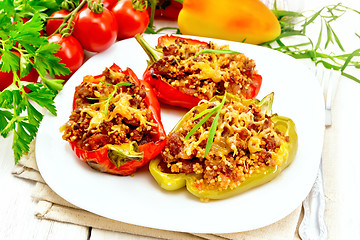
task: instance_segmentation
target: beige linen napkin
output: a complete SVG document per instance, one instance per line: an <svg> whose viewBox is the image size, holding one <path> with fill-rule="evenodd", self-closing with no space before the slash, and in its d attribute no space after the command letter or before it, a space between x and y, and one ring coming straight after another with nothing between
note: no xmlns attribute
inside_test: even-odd
<svg viewBox="0 0 360 240"><path fill-rule="evenodd" d="M176 232L149 228L125 223L99 216L81 209L64 200L55 193L44 181L39 172L36 164L34 147L35 143L33 142L30 148L29 154L23 157L15 167L12 173L17 177L35 181L36 183L32 193L32 196L37 203L34 215L40 219L44 219L75 224L83 226L106 230L120 232L165 239L179 239L188 240L207 239L214 240L225 239L238 240L242 239L251 240L265 240L274 239L279 240L298 239L297 232L297 228L302 207L298 207L293 213L281 220L268 226L258 229L250 231L238 233L214 234L200 234Z"/></svg>

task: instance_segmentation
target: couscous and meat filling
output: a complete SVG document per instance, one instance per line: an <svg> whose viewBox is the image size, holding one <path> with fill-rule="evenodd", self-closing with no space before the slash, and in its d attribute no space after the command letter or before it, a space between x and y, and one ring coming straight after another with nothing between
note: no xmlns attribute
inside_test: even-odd
<svg viewBox="0 0 360 240"><path fill-rule="evenodd" d="M263 111L261 106L254 104L248 105L244 104L240 101L226 101L220 111L217 126L211 149L205 157L205 150L211 129L212 124L216 115L214 114L195 131L190 137L186 139L188 134L201 120L204 116L196 119L199 111L195 109L192 110L191 114L186 121L181 123L181 127L169 134L166 145L161 153L161 159L159 166L162 172L174 174L179 174L183 173L197 175L193 183L197 189L202 190L206 189L220 191L234 189L241 185L245 180L268 167L275 167L282 164L285 161L282 146L289 141L289 137L275 128L271 117ZM221 101L216 101L208 103L207 109L212 109L219 105Z"/></svg>
<svg viewBox="0 0 360 240"><path fill-rule="evenodd" d="M197 54L206 49L220 50L218 49L229 49L228 45L220 46L212 42L205 44L191 44L186 39L180 38L175 38L173 43L168 45L162 46L163 57L152 65L151 71L152 77L160 78L175 88L184 93L200 99L210 100L214 95L222 95L226 92L239 96L249 96L253 94L254 85L259 84L252 79L256 73L254 60L250 59L242 53L234 54L227 54L212 52ZM254 86L259 88L261 86Z"/></svg>
<svg viewBox="0 0 360 240"><path fill-rule="evenodd" d="M134 72L128 68L124 71L119 68L115 63L110 68L106 68L102 75L94 76L85 76L82 83L77 87L74 95L73 110L67 122L61 129L63 132L63 139L69 142L71 147L77 156L93 168L99 171L119 175L130 175L157 155L158 155L166 142L166 134L161 122L160 109L159 103L150 85L146 82L137 78Z"/></svg>
<svg viewBox="0 0 360 240"><path fill-rule="evenodd" d="M63 126L63 139L72 142L76 141L79 148L89 151L95 150L108 144L112 144L117 145L129 142L135 141L140 145L151 141L158 133L156 129L157 125L152 119L151 112L147 107L144 100L146 92L137 85L129 80L130 76L107 68L100 79L92 76L85 76L83 83L76 87L76 91L74 96L76 108L71 114L69 121Z"/></svg>

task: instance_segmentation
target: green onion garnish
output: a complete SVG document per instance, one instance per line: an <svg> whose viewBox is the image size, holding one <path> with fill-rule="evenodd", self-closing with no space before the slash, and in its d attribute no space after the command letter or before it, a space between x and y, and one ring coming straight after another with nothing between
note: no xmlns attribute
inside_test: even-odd
<svg viewBox="0 0 360 240"><path fill-rule="evenodd" d="M195 54L195 56L199 56L201 54L205 53L209 53L226 54L241 54L241 53L236 51L224 49L204 49L200 51Z"/></svg>
<svg viewBox="0 0 360 240"><path fill-rule="evenodd" d="M226 93L225 93L222 100L220 104L214 108L210 109L207 109L201 112L195 116L191 119L193 121L200 118L200 117L204 116L188 133L185 137L185 140L189 139L214 113L217 113L211 125L209 132L209 134L206 145L204 157L208 154L210 150L214 140L214 138L216 131L220 112L225 103L226 97Z"/></svg>

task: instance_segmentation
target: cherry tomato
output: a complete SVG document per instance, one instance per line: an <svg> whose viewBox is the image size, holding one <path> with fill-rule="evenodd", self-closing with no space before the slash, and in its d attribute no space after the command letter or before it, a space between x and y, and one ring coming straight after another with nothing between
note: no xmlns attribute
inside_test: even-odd
<svg viewBox="0 0 360 240"><path fill-rule="evenodd" d="M103 2L103 7L105 7L110 10L118 1L119 0L101 0L102 4Z"/></svg>
<svg viewBox="0 0 360 240"><path fill-rule="evenodd" d="M2 91L11 84L12 84L13 80L13 73L11 72L4 72L0 71L0 91ZM32 82L37 82L39 75L37 71L33 68L32 67L28 74L24 77L19 80L23 81ZM20 57L20 53L16 52L17 51L12 51L12 53L13 53L19 57ZM29 89L25 87L25 91L27 92L31 91ZM20 71L19 72L18 70L17 75L20 76ZM0 54L0 62L2 58L2 57Z"/></svg>
<svg viewBox="0 0 360 240"><path fill-rule="evenodd" d="M60 26L63 22L63 19L49 19L47 22L46 26L46 30L47 36L49 36L55 32ZM60 10L55 12L49 17L63 17L67 16L70 12L66 10Z"/></svg>
<svg viewBox="0 0 360 240"><path fill-rule="evenodd" d="M103 7L105 7L110 10L119 0L101 0L101 2L103 5ZM97 3L98 3L98 0L92 0L92 2ZM82 0L80 2L81 4Z"/></svg>
<svg viewBox="0 0 360 240"><path fill-rule="evenodd" d="M58 56L61 60L60 62L65 64L69 69L72 72L68 75L64 76L56 76L59 78L63 79L67 79L77 70L81 67L84 61L84 53L83 49L81 45L77 39L71 36L65 37L60 34L55 34L49 37L48 36L48 41L53 43L57 43L61 45L60 49L53 55Z"/></svg>
<svg viewBox="0 0 360 240"><path fill-rule="evenodd" d="M112 12L106 8L103 8L103 13L93 13L90 9L86 7L79 12L75 18L75 23L73 31L73 36L78 39L81 44L83 48L91 52L99 52L103 51L108 48L116 41L117 33L118 28L116 20Z"/></svg>
<svg viewBox="0 0 360 240"><path fill-rule="evenodd" d="M117 3L111 10L114 14L116 18L118 25L118 39L124 39L134 37L137 33L141 34L145 31L149 23L149 15L146 10L142 11L134 9L132 2L132 0L122 0Z"/></svg>

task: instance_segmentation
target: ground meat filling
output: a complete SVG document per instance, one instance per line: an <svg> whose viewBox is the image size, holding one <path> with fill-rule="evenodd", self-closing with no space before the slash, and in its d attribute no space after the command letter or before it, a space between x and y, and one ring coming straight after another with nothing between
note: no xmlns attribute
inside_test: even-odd
<svg viewBox="0 0 360 240"><path fill-rule="evenodd" d="M222 95L226 92L239 96L243 96L247 92L249 87L253 82L252 77L255 72L255 62L247 57L243 54L224 54L206 53L195 56L195 54L204 49L228 49L228 45L219 46L211 42L206 45L194 45L188 44L186 40L180 39L176 39L174 44L163 47L164 57L153 64L151 71L153 77L161 78L175 88L189 95L197 97L201 99L209 100L215 95Z"/></svg>
<svg viewBox="0 0 360 240"><path fill-rule="evenodd" d="M213 144L210 151L204 159L206 143L209 133L210 127L214 118L215 114L206 121L189 139L183 140L187 134L197 123L201 118L194 121L190 119L186 121L182 127L176 131L169 134L166 145L161 153L162 159L160 166L163 171L169 173L184 173L188 174L193 173L199 174L200 178L194 183L198 186L200 185L204 189L214 189L219 190L232 189L238 186L253 174L262 170L268 166L272 166L281 165L283 160L279 153L281 144L289 139L274 128L274 124L269 116L261 112L260 106L254 105L246 106L236 100L225 103L220 113L216 132ZM209 107L215 107L219 102L215 104L210 104ZM193 111L193 116L197 115L199 111Z"/></svg>
<svg viewBox="0 0 360 240"><path fill-rule="evenodd" d="M62 127L63 135L63 139L70 142L76 141L79 148L89 151L97 149L108 144L120 145L124 143L135 141L140 145L152 141L157 136L157 124L153 121L151 112L147 107L145 103L146 92L132 81L130 76L110 70L108 67L103 73L102 77L85 76L83 83L76 87L76 91L74 96L76 108L71 114L67 123ZM129 83L129 86L122 86L117 83Z"/></svg>

